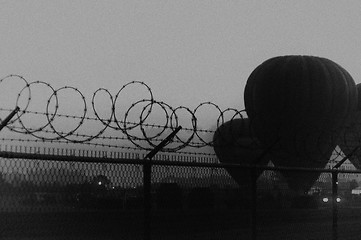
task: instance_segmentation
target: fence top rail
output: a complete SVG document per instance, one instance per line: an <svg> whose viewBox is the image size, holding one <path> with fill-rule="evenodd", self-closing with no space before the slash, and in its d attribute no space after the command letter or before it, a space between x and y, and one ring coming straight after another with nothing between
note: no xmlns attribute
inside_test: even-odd
<svg viewBox="0 0 361 240"><path fill-rule="evenodd" d="M331 169L314 168L292 167L272 166L252 165L242 164L220 163L216 163L192 162L161 160L151 160L137 159L119 158L97 157L74 156L70 156L47 154L30 153L26 153L6 151L0 151L0 158L20 159L52 161L69 162L99 163L121 164L144 165L148 164L156 166L170 166L197 167L220 168L231 168L263 170L280 171L300 171L309 172L332 173L344 173L361 174L361 170Z"/></svg>

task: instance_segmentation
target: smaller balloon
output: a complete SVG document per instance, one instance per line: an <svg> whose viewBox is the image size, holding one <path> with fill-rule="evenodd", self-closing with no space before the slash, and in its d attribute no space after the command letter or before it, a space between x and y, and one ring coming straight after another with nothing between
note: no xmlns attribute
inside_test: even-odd
<svg viewBox="0 0 361 240"><path fill-rule="evenodd" d="M219 126L215 132L213 139L213 144L214 150L218 158L221 163L227 163L251 165L253 164L266 166L269 161L268 157L260 158L264 150L258 140L254 136L251 128L249 119L245 118L243 119L233 119ZM251 182L251 170L249 169L226 168L227 171L236 182L241 186L250 186ZM262 170L257 170L256 174L259 176L262 172Z"/></svg>

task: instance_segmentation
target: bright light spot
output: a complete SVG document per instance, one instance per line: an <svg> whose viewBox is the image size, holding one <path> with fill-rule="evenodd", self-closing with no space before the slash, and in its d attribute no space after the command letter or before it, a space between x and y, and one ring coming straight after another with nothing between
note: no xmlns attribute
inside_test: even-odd
<svg viewBox="0 0 361 240"><path fill-rule="evenodd" d="M325 197L325 198L322 199L322 201L326 203L326 201L327 203L329 199Z"/></svg>
<svg viewBox="0 0 361 240"><path fill-rule="evenodd" d="M103 184L102 183L100 180L98 183L99 186Z"/></svg>
<svg viewBox="0 0 361 240"><path fill-rule="evenodd" d="M336 203L337 201L339 203L341 200L340 196L339 198L338 196L336 199Z"/></svg>

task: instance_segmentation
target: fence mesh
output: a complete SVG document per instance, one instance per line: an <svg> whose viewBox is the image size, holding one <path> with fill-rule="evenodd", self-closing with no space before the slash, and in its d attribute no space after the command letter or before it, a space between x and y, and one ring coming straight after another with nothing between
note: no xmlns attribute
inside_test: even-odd
<svg viewBox="0 0 361 240"><path fill-rule="evenodd" d="M250 185L239 186L222 166L183 165L176 161L173 165L157 163L151 167L150 202L150 236L145 236L144 173L143 164L111 163L103 162L100 156L98 162L80 162L74 156L74 160L65 161L7 158L0 158L0 232L2 239L332 239L334 235L334 211L332 193L332 174L328 172L321 173L319 178L308 192L301 195L290 190L281 171L266 170L257 178L255 199ZM359 239L358 230L361 226L358 220L361 213L361 191L358 187L359 172L349 173L342 168L337 175L337 233L338 239ZM184 161L204 163L217 163L216 159L212 158L188 156ZM177 159L171 157L167 159L158 157L166 163ZM307 172L303 172L304 178L308 177Z"/></svg>
<svg viewBox="0 0 361 240"><path fill-rule="evenodd" d="M0 212L1 216L0 233L3 238L34 239L50 238L57 239L87 239L91 238L100 239L143 239L142 232L138 230L143 228L142 214L143 210L142 169L140 165L69 162L45 161L17 159L1 159L1 170L0 189L1 193L0 202Z"/></svg>

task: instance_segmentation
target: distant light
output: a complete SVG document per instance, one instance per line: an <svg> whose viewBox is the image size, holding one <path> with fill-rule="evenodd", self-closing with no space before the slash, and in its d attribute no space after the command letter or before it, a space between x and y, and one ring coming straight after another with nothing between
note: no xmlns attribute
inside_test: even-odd
<svg viewBox="0 0 361 240"><path fill-rule="evenodd" d="M326 203L330 200L326 197L321 200Z"/></svg>
<svg viewBox="0 0 361 240"><path fill-rule="evenodd" d="M100 180L98 183L99 186L103 184L102 183Z"/></svg>
<svg viewBox="0 0 361 240"><path fill-rule="evenodd" d="M341 198L339 197L337 197L336 200L336 202L339 202L337 203L341 202Z"/></svg>

